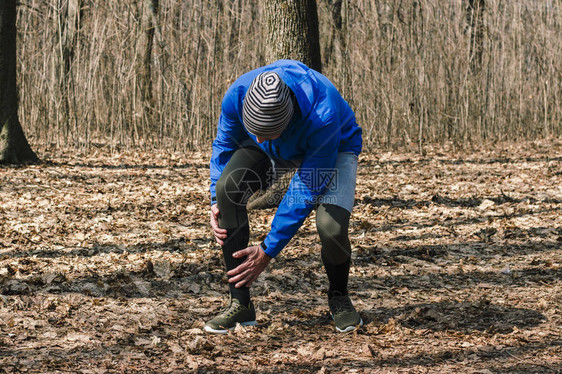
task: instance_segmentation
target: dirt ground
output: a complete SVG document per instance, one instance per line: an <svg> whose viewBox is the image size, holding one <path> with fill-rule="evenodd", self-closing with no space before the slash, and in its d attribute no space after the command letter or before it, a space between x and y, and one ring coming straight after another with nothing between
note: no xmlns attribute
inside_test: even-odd
<svg viewBox="0 0 562 374"><path fill-rule="evenodd" d="M556 373L562 372L562 141L499 145L471 153L429 148L427 154L378 152L360 156L356 203L349 232L354 250L350 281L351 295L366 324L359 332L337 335L328 314L326 298L327 282L319 257L320 249L312 214L287 248L271 264L252 289L260 327L239 328L225 336L211 336L202 332L204 321L215 314L225 301L226 286L220 249L211 236L209 226L208 155L142 151L113 153L98 147L88 153L54 151L48 147L36 147L44 165L0 168L0 372L67 373L193 372L198 373ZM253 244L266 234L275 210L251 211Z"/></svg>

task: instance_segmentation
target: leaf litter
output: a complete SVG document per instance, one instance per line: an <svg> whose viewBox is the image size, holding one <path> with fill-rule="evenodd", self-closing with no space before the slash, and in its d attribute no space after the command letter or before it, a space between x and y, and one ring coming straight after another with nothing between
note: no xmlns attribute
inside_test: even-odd
<svg viewBox="0 0 562 374"><path fill-rule="evenodd" d="M366 324L359 332L343 335L334 333L325 298L327 283L320 260L320 249L312 213L291 243L263 274L252 289L260 326L253 328L238 327L225 336L206 335L202 329L205 321L217 312L226 300L226 285L221 252L209 231L208 154L153 151L111 152L101 147L90 153L59 150L44 146L37 150L47 162L40 165L0 168L0 372L138 372L393 373L398 372L553 373L562 371L562 268L562 142L542 142L500 145L475 152L428 149L425 156L407 152L376 152L360 155L356 201L349 231L354 251L350 279L351 295ZM253 244L266 234L275 210L250 211Z"/></svg>

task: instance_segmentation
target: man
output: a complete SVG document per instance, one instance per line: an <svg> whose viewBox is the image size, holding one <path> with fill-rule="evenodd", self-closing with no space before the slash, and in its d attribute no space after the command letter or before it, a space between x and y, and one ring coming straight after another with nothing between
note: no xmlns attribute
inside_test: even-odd
<svg viewBox="0 0 562 374"><path fill-rule="evenodd" d="M217 241L222 247L229 279L230 303L219 315L206 323L205 330L212 333L225 333L237 325L256 325L255 311L248 289L268 264L290 241L311 211L316 207L316 224L322 247L321 256L329 280L328 303L337 332L349 332L363 324L348 295L348 282L351 248L348 236L349 218L353 207L358 156L362 148L361 128L357 125L354 113L331 82L324 76L299 62L290 60L280 60L274 63L246 73L233 83L224 96L216 140L213 142L210 166L211 186L211 225ZM248 247L249 227L246 202L253 192L267 187L281 174L289 169L297 169L272 221L271 229L263 242L255 246Z"/></svg>

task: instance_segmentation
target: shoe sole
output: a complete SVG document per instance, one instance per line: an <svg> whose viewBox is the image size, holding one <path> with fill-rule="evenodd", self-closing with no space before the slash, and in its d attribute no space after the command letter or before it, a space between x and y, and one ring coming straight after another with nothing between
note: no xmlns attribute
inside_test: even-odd
<svg viewBox="0 0 562 374"><path fill-rule="evenodd" d="M361 319L358 325L350 326L344 329L340 329L340 328L336 326L336 330L341 333L344 333L351 332L362 326L363 326L363 322L362 319Z"/></svg>
<svg viewBox="0 0 562 374"><path fill-rule="evenodd" d="M213 329L213 328L209 326L205 326L204 329L207 332L217 334L227 334L229 330L230 331L234 330L236 328L234 327L226 329ZM258 325L256 321L247 321L249 322L244 322L236 323L241 325L242 326L256 326Z"/></svg>

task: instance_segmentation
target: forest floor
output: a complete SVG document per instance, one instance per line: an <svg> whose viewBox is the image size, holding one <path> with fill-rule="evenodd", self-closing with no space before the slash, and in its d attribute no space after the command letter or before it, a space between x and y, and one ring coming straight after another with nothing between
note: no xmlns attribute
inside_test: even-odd
<svg viewBox="0 0 562 374"><path fill-rule="evenodd" d="M226 286L221 252L209 229L208 155L142 151L111 153L100 147L87 153L36 146L43 165L0 168L0 372L60 373L151 372L242 373L561 373L562 360L562 141L505 144L473 152L428 149L428 154L380 152L360 155L356 202L349 231L354 251L349 291L366 324L358 333L337 334L329 317L326 298L327 282L319 257L320 249L312 214L287 248L271 264L252 288L260 327L238 328L225 336L207 335L202 330L205 321L215 314L225 301ZM275 209L251 211L253 244L267 233Z"/></svg>

